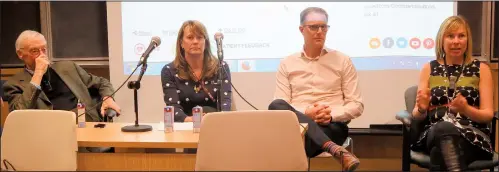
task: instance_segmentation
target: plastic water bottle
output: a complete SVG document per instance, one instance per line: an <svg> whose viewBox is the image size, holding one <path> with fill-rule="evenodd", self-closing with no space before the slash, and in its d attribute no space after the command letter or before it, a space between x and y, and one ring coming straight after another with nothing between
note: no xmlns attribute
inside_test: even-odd
<svg viewBox="0 0 499 172"><path fill-rule="evenodd" d="M193 131L194 133L198 133L200 132L202 117L203 119L203 111L202 107L198 106L197 106L192 109L193 127Z"/></svg>
<svg viewBox="0 0 499 172"><path fill-rule="evenodd" d="M85 116L86 118L85 109L85 105L79 100L78 99L77 110L77 115L81 115L82 116L78 116L77 119L78 127L81 128L85 128L86 121Z"/></svg>
<svg viewBox="0 0 499 172"><path fill-rule="evenodd" d="M172 106L166 106L164 109L164 132L173 132L174 130L174 107Z"/></svg>

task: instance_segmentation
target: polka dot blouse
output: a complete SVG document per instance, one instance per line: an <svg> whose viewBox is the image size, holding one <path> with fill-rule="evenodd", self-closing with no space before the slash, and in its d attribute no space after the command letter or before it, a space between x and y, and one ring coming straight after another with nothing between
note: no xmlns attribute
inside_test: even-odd
<svg viewBox="0 0 499 172"><path fill-rule="evenodd" d="M216 74L210 78L205 78L201 81L185 80L178 77L178 72L172 62L164 66L161 72L161 77L165 106L173 106L175 110L174 121L177 122L183 122L187 116L192 116L192 108L196 106L209 106L217 109L216 99L217 100L219 92L222 92L222 111L230 111L231 107L231 96L232 92L230 83L231 79L229 67L224 61L223 66L226 72L225 72L222 80L223 84L223 88L221 90L218 82L218 74Z"/></svg>

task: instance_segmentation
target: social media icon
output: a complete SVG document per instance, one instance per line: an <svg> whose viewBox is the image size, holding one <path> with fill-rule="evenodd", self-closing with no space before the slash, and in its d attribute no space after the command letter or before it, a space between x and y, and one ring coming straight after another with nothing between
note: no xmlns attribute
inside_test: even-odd
<svg viewBox="0 0 499 172"><path fill-rule="evenodd" d="M421 41L417 38L413 38L409 41L409 45L412 47L410 48L417 49L421 46Z"/></svg>
<svg viewBox="0 0 499 172"><path fill-rule="evenodd" d="M394 40L390 37L386 38L383 40L383 46L386 48L391 48L394 44Z"/></svg>
<svg viewBox="0 0 499 172"><path fill-rule="evenodd" d="M241 65L242 69L246 70L250 70L252 66L251 66L250 62L246 61L244 61Z"/></svg>
<svg viewBox="0 0 499 172"><path fill-rule="evenodd" d="M255 71L255 61L253 60L239 60L239 70L237 71L242 72L250 72Z"/></svg>
<svg viewBox="0 0 499 172"><path fill-rule="evenodd" d="M424 48L428 49L432 49L435 45L434 40L430 38L426 38L423 42L423 44Z"/></svg>
<svg viewBox="0 0 499 172"><path fill-rule="evenodd" d="M397 39L397 43L396 43L398 48L406 48L407 46L407 40L405 38L401 37Z"/></svg>
<svg viewBox="0 0 499 172"><path fill-rule="evenodd" d="M371 38L370 42L369 40L369 45L371 49L376 49L380 47L381 43L379 39L377 38Z"/></svg>
<svg viewBox="0 0 499 172"><path fill-rule="evenodd" d="M136 44L134 48L134 52L138 55L142 54L143 53L145 48L143 44L139 43L137 44Z"/></svg>

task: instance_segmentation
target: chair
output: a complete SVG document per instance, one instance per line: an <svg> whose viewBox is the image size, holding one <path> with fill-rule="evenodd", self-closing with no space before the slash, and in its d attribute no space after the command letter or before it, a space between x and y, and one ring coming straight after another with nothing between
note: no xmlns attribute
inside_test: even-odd
<svg viewBox="0 0 499 172"><path fill-rule="evenodd" d="M195 171L307 171L307 160L304 148L304 142L300 130L300 125L295 114L290 111L284 111L276 110L266 111L263 110L259 111L249 111L219 112L207 114L203 118L201 131L199 137L199 141L195 167Z"/></svg>
<svg viewBox="0 0 499 172"><path fill-rule="evenodd" d="M73 112L53 110L17 110L10 113L4 126L1 141L1 151L2 169L8 169L12 170L12 167L19 171L75 171L77 168L77 155L76 118ZM13 166L4 165L5 160Z"/></svg>
<svg viewBox="0 0 499 172"><path fill-rule="evenodd" d="M411 150L410 146L419 136L423 129L425 122L419 120L411 119L411 114L413 109L415 105L415 101L417 92L417 86L412 86L406 90L405 95L406 110L402 111L396 114L396 119L400 120L404 124L403 131L403 139L402 162L402 171L410 171L410 164L413 163L423 168L429 168L430 164L430 157L422 152L417 150ZM490 171L494 171L494 167L499 165L498 156L496 152L492 160L481 160L473 162L468 166L469 170L479 170L490 169ZM497 111L492 122L490 137L492 141L495 141L496 133L496 121L499 119ZM492 144L492 148L495 149L495 144Z"/></svg>

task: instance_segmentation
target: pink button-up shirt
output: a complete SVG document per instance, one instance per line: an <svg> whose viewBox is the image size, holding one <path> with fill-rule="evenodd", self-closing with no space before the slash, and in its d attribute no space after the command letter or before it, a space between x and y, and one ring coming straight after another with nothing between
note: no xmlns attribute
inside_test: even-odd
<svg viewBox="0 0 499 172"><path fill-rule="evenodd" d="M332 121L344 122L359 117L362 113L364 108L358 83L357 74L350 58L341 52L329 49L324 49L318 58L310 58L303 52L292 54L281 61L277 74L277 84L274 99L283 99L299 111L304 112L307 107L311 106L315 103L327 105L331 108Z"/></svg>

